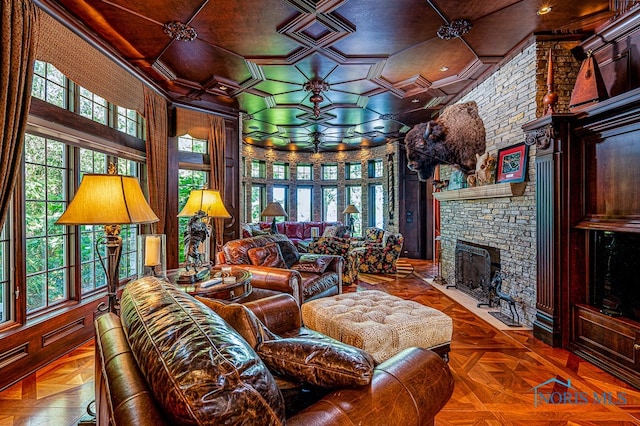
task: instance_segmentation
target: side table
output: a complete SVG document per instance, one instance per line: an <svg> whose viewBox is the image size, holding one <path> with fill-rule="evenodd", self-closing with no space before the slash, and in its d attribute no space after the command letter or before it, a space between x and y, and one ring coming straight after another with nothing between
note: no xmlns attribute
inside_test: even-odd
<svg viewBox="0 0 640 426"><path fill-rule="evenodd" d="M236 267L231 267L231 273L223 273L221 268L213 267L210 273L210 278L196 283L179 283L178 280L180 270L178 269L167 271L167 280L175 285L190 295L230 301L235 301L239 299L244 298L251 294L252 290L251 281L252 276L250 272L244 269ZM212 285L208 285L212 280L216 280L222 278L223 281ZM232 282L228 282L223 279L228 276L235 280Z"/></svg>

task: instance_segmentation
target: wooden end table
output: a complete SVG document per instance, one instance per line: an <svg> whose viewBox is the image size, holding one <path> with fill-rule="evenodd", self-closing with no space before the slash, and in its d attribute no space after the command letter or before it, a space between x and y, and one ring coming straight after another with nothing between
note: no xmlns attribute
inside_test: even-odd
<svg viewBox="0 0 640 426"><path fill-rule="evenodd" d="M251 281L252 275L249 271L241 268L232 266L230 273L223 273L220 267L211 267L210 278L194 283L179 283L178 279L181 269L171 270L167 271L167 280L174 284L187 293L194 296L198 296L229 301L234 301L248 296L252 291ZM223 278L223 281L209 286L208 283L219 278ZM236 280L230 283L224 278L231 277Z"/></svg>

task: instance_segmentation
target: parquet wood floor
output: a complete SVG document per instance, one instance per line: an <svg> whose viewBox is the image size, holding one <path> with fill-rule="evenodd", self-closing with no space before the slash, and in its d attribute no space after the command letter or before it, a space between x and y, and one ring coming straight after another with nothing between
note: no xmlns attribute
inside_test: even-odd
<svg viewBox="0 0 640 426"><path fill-rule="evenodd" d="M376 288L438 309L453 317L454 329L449 364L455 380L455 390L452 398L436 418L436 425L640 425L640 391L627 385L578 357L564 350L552 348L533 338L531 331L519 330L500 331L475 316L465 308L423 280L434 276L436 271L432 262L410 260L415 272L403 278L391 276L362 280L357 287L346 287L345 292ZM84 414L86 407L93 398L93 343L89 343L0 393L0 425L53 425L58 426L75 425ZM550 404L536 396L534 388L549 380L553 382L538 388L540 395L582 395L586 401L569 404ZM620 396L626 399L624 404L600 404L593 401L593 393L600 395L607 393L613 396L612 401L621 402ZM568 381L572 389L560 385Z"/></svg>

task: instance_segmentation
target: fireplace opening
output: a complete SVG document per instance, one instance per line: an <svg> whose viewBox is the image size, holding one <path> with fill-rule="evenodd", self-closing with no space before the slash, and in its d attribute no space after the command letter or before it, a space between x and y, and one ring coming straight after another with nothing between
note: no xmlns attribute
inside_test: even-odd
<svg viewBox="0 0 640 426"><path fill-rule="evenodd" d="M492 301L490 284L492 279L497 271L500 271L500 253L499 249L492 247L464 241L457 239L455 251L455 287L478 300L478 306L486 305L491 307Z"/></svg>
<svg viewBox="0 0 640 426"><path fill-rule="evenodd" d="M606 231L591 231L590 236L590 245L593 258L591 270L591 282L589 294L591 305L599 309L602 313L612 316L619 316L640 321L640 260L640 234Z"/></svg>

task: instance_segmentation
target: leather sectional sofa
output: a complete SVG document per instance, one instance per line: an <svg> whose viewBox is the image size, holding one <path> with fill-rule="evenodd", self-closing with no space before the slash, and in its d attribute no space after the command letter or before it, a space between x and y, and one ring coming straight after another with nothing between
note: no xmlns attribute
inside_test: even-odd
<svg viewBox="0 0 640 426"><path fill-rule="evenodd" d="M310 332L295 332L296 337L287 337L286 329L301 331L298 304L287 302L281 295L252 302L246 305L219 303L209 299L211 305L221 308L218 313L174 286L151 276L128 283L122 295L120 317L109 312L96 318L96 404L98 425L212 425L216 424L299 425L380 425L384 424L423 425L433 424L434 417L449 399L453 390L453 381L448 366L432 351L416 348L407 349L379 365L374 365L371 356L358 349ZM297 383L297 388L307 396L301 404L291 394L291 383ZM255 318L260 318L284 336L277 335ZM289 393L285 401L280 383L285 383ZM229 324L235 324L245 337Z"/></svg>

